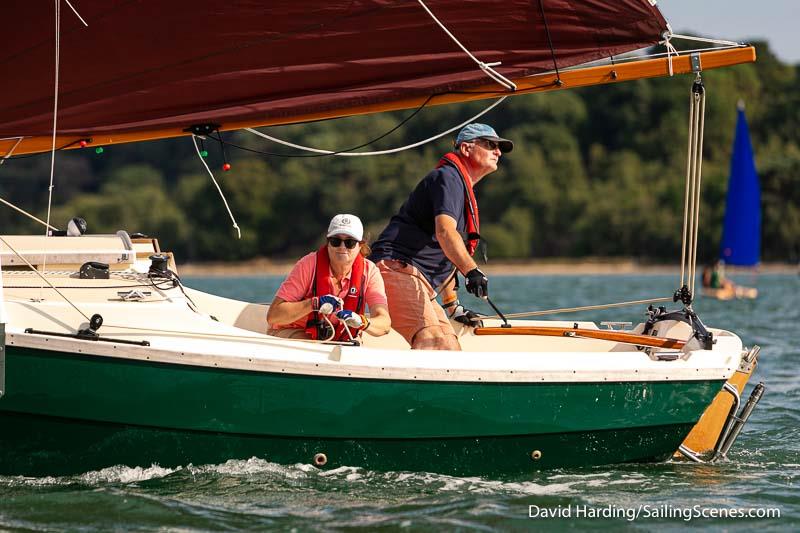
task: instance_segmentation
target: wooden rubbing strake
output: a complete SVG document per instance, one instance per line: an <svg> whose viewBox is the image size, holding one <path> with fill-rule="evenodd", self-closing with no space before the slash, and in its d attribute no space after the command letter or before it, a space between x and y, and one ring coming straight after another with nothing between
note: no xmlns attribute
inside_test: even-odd
<svg viewBox="0 0 800 533"><path fill-rule="evenodd" d="M643 335L619 331L571 328L563 327L539 327L515 326L510 328L494 327L481 327L475 328L475 335L527 335L550 336L578 337L599 339L651 347L682 349L687 342L676 339Z"/></svg>

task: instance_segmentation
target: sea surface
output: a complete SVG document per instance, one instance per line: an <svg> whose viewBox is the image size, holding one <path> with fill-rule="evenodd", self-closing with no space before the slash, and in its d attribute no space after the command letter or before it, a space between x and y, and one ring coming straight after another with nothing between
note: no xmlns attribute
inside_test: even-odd
<svg viewBox="0 0 800 533"><path fill-rule="evenodd" d="M177 468L117 466L67 477L40 477L0 476L0 531L210 531L265 530L326 531L334 530L479 531L589 529L683 530L688 527L730 531L800 531L800 276L776 274L738 280L744 284L753 283L761 290L758 300L721 302L700 297L694 307L705 324L735 331L747 346L761 345L760 363L743 398L747 398L754 383L764 381L767 391L726 461L710 465L685 462L622 465L537 472L506 479L462 478L423 472L376 472L350 466L324 472L304 464L285 465L258 458L233 460L220 464L188 464ZM491 277L491 299L504 312L511 313L660 297L671 294L677 284L676 276L658 275ZM269 303L281 279L276 277L197 278L183 279L187 285L224 296ZM631 308L560 315L580 319L641 322L646 305ZM461 299L468 307L477 300L467 295ZM724 516L735 513L758 515L751 518ZM489 308L476 304L475 309L489 313Z"/></svg>

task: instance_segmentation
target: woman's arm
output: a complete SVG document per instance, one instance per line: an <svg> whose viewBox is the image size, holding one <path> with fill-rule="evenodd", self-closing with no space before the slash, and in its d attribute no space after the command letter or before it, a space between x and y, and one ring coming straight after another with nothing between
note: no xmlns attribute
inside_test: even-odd
<svg viewBox="0 0 800 533"><path fill-rule="evenodd" d="M267 322L273 327L277 325L284 325L289 324L307 315L312 312L312 298L310 298L296 302L288 302L279 297L275 297L269 308L267 315Z"/></svg>
<svg viewBox="0 0 800 533"><path fill-rule="evenodd" d="M369 327L363 330L373 336L381 336L389 333L391 326L391 321L387 305L380 304L370 306Z"/></svg>

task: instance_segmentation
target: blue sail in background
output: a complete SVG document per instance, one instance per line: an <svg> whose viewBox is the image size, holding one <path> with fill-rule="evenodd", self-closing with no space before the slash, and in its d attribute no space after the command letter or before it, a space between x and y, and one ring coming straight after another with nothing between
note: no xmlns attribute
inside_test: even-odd
<svg viewBox="0 0 800 533"><path fill-rule="evenodd" d="M759 180L756 171L748 126L744 111L744 106L740 103L738 112L737 124L732 157L720 253L720 258L728 265L753 266L760 263L761 209Z"/></svg>

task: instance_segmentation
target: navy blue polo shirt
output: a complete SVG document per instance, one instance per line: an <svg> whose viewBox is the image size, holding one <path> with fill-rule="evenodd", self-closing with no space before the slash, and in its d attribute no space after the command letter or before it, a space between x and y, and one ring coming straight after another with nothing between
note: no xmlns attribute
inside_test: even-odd
<svg viewBox="0 0 800 533"><path fill-rule="evenodd" d="M372 246L372 254L368 257L375 262L385 259L395 259L414 265L424 274L434 289L446 280L454 266L446 256L435 236L435 216L442 214L447 214L457 221L457 230L466 237L465 202L465 185L456 168L448 163L441 167L433 170L424 177L412 192L397 214L392 217L386 227Z"/></svg>

